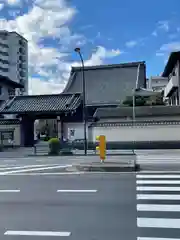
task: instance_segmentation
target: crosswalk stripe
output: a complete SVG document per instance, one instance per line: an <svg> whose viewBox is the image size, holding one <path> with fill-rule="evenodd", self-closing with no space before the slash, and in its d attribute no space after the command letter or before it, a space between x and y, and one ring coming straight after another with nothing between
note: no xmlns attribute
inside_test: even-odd
<svg viewBox="0 0 180 240"><path fill-rule="evenodd" d="M180 205L176 205L168 204L170 205L158 204L137 204L137 211L148 211L163 212L180 212Z"/></svg>
<svg viewBox="0 0 180 240"><path fill-rule="evenodd" d="M153 228L171 228L180 229L180 219L172 219L156 218L137 218L137 225L138 227Z"/></svg>
<svg viewBox="0 0 180 240"><path fill-rule="evenodd" d="M158 194L137 194L137 200L180 200L180 195L174 195Z"/></svg>
<svg viewBox="0 0 180 240"><path fill-rule="evenodd" d="M144 179L148 178L149 179L155 179L153 178L159 179L163 178L170 179L180 179L180 174L178 175L179 174L175 175L176 174L170 175L164 175L166 174L160 175L155 174L151 175L147 175L143 174L145 175L137 175L136 178Z"/></svg>
<svg viewBox="0 0 180 240"><path fill-rule="evenodd" d="M156 184L154 185L159 184L168 184L166 185L171 184L179 184L180 186L180 180L170 180L172 181L168 180L138 180L137 179L136 184L152 184L152 185Z"/></svg>
<svg viewBox="0 0 180 240"><path fill-rule="evenodd" d="M180 238L163 238L149 237L138 237L137 240L180 240Z"/></svg>
<svg viewBox="0 0 180 240"><path fill-rule="evenodd" d="M138 191L180 191L180 187L162 187L152 186L154 187L150 186L137 186L136 189Z"/></svg>

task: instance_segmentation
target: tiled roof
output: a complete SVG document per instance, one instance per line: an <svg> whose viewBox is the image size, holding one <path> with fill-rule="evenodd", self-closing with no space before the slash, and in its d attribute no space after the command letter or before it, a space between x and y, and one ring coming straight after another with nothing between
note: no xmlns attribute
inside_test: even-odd
<svg viewBox="0 0 180 240"><path fill-rule="evenodd" d="M158 116L169 116L180 115L180 106L143 106L139 107L135 107L135 116L138 117ZM102 108L98 108L95 113L94 116L94 117L99 119L108 118L122 118L127 117L132 118L133 112L133 111L132 107L120 107L116 108L105 108L107 109Z"/></svg>
<svg viewBox="0 0 180 240"><path fill-rule="evenodd" d="M21 96L17 96L6 104L1 110L1 114L14 113L18 114L18 113L39 112L61 112L75 110L80 105L81 101L81 95L77 93L78 94L66 94L46 95L37 95Z"/></svg>
<svg viewBox="0 0 180 240"><path fill-rule="evenodd" d="M172 71L175 66L175 64L176 64L179 59L180 61L180 51L175 51L177 52L172 52L170 55L166 65L163 74L162 72L162 77L168 77L169 75Z"/></svg>
<svg viewBox="0 0 180 240"><path fill-rule="evenodd" d="M0 125L13 125L20 124L20 120L18 119L0 119Z"/></svg>
<svg viewBox="0 0 180 240"><path fill-rule="evenodd" d="M145 62L135 62L133 63L126 63L122 64L106 65L87 67L84 68L85 73L86 93L87 105L104 105L108 104L113 105L117 105L124 100L127 95L132 95L132 90L137 87L137 88L142 87L146 87L146 77ZM82 92L82 67L73 67L72 69L70 78L63 93L69 93ZM139 70L139 77L137 83L137 78L138 68L139 64L141 66Z"/></svg>

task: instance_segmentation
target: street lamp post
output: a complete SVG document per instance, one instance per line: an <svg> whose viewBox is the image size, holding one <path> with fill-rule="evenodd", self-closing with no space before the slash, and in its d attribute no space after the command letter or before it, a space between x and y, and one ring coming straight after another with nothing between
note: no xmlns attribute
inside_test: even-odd
<svg viewBox="0 0 180 240"><path fill-rule="evenodd" d="M83 90L82 88L83 96L83 116L84 132L84 155L87 155L87 123L86 108L86 93L85 78L84 67L84 63L80 48L75 48L75 52L77 52L78 53L81 60L82 66L82 86Z"/></svg>

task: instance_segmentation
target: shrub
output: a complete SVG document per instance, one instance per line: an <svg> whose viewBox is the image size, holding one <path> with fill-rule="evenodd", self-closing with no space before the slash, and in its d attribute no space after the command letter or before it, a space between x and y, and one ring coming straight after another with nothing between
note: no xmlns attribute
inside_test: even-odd
<svg viewBox="0 0 180 240"><path fill-rule="evenodd" d="M60 142L58 138L51 138L49 141L49 151L50 149L49 154L52 155L58 155L60 151Z"/></svg>

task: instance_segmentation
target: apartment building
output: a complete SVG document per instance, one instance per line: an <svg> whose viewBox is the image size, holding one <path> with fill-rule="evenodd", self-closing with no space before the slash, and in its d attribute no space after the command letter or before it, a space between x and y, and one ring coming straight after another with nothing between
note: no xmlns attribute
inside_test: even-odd
<svg viewBox="0 0 180 240"><path fill-rule="evenodd" d="M164 97L170 106L171 105L180 105L180 51L176 52L172 52L169 57L168 61L163 72L162 77L168 78L168 82L164 90Z"/></svg>
<svg viewBox="0 0 180 240"><path fill-rule="evenodd" d="M156 76L151 77L148 81L148 85L147 83L149 89L150 89L157 92L162 92L165 88L168 83L168 78L166 77Z"/></svg>
<svg viewBox="0 0 180 240"><path fill-rule="evenodd" d="M20 35L15 32L1 31L0 32L0 101L2 101L7 100L11 98L15 95L20 95L27 94L28 92L28 43L26 39L25 39Z"/></svg>

